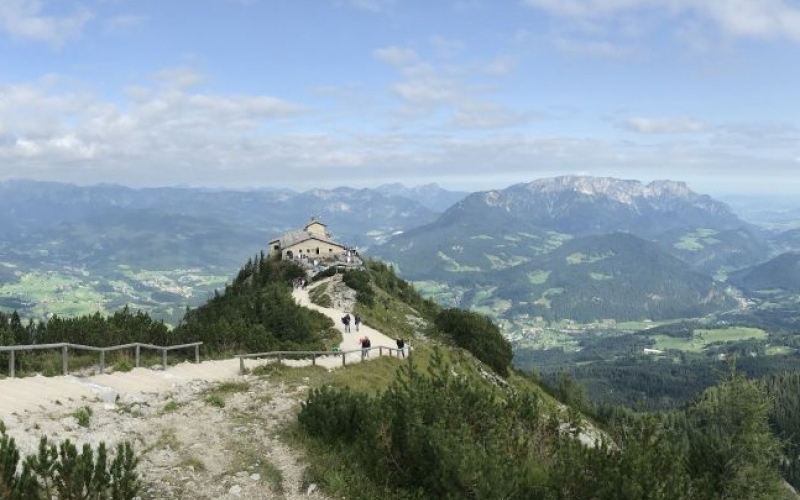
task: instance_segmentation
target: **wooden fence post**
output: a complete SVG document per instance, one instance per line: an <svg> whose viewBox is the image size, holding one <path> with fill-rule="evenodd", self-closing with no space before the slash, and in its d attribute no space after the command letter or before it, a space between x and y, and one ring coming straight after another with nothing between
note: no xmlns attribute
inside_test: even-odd
<svg viewBox="0 0 800 500"><path fill-rule="evenodd" d="M16 351L12 350L8 352L10 353L9 361L9 370L10 378L14 378L15 376L15 352Z"/></svg>
<svg viewBox="0 0 800 500"><path fill-rule="evenodd" d="M63 375L68 375L68 346L63 344L62 349L62 367Z"/></svg>
<svg viewBox="0 0 800 500"><path fill-rule="evenodd" d="M315 352L312 356L312 366L315 366L316 364L316 358L317 356Z"/></svg>
<svg viewBox="0 0 800 500"><path fill-rule="evenodd" d="M162 349L162 362L163 370L166 371L167 367L167 349Z"/></svg>
<svg viewBox="0 0 800 500"><path fill-rule="evenodd" d="M245 368L244 357L240 357L240 374L243 375L245 374Z"/></svg>
<svg viewBox="0 0 800 500"><path fill-rule="evenodd" d="M346 366L346 362L345 357L346 356L344 352L342 352L342 365L343 367Z"/></svg>
<svg viewBox="0 0 800 500"><path fill-rule="evenodd" d="M140 365L140 345L137 344L135 348L135 366L138 368Z"/></svg>
<svg viewBox="0 0 800 500"><path fill-rule="evenodd" d="M100 353L100 374L102 374L104 373L105 361L105 350L101 350Z"/></svg>
<svg viewBox="0 0 800 500"><path fill-rule="evenodd" d="M200 363L199 344L195 345L195 357L196 363Z"/></svg>

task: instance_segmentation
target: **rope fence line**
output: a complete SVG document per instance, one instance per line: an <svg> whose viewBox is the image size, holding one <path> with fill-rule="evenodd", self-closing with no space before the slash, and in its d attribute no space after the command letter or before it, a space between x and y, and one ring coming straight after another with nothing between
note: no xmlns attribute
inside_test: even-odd
<svg viewBox="0 0 800 500"><path fill-rule="evenodd" d="M400 355L401 352L410 359L411 349L408 345L402 349L385 346L379 346L367 348L360 348L347 351L276 351L238 355L240 367L240 374L244 375L247 371L245 365L245 359L268 358L272 357L277 358L277 362L281 363L284 358L291 358L300 357L306 359L310 356L312 361L312 366L316 366L316 361L318 357L329 356L341 356L342 367L346 366L346 356L350 354L360 353L363 360L365 356L365 352L370 352L376 350L379 352L379 357L383 356L384 349L391 355Z"/></svg>
<svg viewBox="0 0 800 500"><path fill-rule="evenodd" d="M151 344L141 343L132 343L107 347L88 346L84 345L69 343L62 343L6 346L0 346L0 353L5 352L9 352L9 378L15 378L15 353L18 351L26 351L50 349L60 349L62 357L62 369L63 375L68 375L68 353L69 349L99 352L99 369L101 374L104 374L105 364L105 356L106 352L126 349L135 348L135 366L140 367L140 354L141 348L156 350L162 351L162 366L166 371L167 365L167 353L171 350L181 349L195 347L195 362L199 364L200 360L199 348L204 342L194 342L185 344L166 346L159 346Z"/></svg>
<svg viewBox="0 0 800 500"><path fill-rule="evenodd" d="M200 356L199 349L203 342L194 342L185 344L166 346L160 346L142 343L134 343L105 347L100 347L69 343L0 346L0 353L9 352L8 374L10 378L15 378L15 366L16 352L52 349L61 349L63 375L69 375L68 365L69 349L99 352L99 368L100 374L104 373L106 352L135 348L135 367L140 367L141 348L156 350L162 351L162 369L167 370L167 351L195 347L195 362L200 364ZM318 357L333 356L341 356L342 367L347 365L347 355L360 353L362 361L371 351L377 350L381 358L385 349L390 356L398 356L402 354L410 359L411 347L407 345L402 349L385 346L380 346L342 351L337 350L329 351L275 351L236 355L239 360L240 374L246 374L245 359L270 358L277 358L277 362L281 363L285 359L310 358L315 367Z"/></svg>

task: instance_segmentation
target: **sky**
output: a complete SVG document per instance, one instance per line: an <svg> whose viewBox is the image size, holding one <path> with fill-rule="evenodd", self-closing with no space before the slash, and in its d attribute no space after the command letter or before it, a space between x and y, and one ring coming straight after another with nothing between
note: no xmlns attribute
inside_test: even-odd
<svg viewBox="0 0 800 500"><path fill-rule="evenodd" d="M665 179L683 181L700 194L800 194L800 0L0 0L0 180L21 178L82 184L115 183L136 187L181 186L246 189L276 187L301 190L342 186L369 187L398 182L410 186L435 183L449 190L481 191L558 175L589 175L649 181Z"/></svg>

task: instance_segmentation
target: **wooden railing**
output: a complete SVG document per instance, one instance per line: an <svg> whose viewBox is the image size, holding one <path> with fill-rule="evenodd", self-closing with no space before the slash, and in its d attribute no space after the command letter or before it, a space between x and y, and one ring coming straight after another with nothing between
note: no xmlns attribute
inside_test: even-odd
<svg viewBox="0 0 800 500"><path fill-rule="evenodd" d="M327 356L341 356L342 366L346 366L346 358L347 354L360 353L363 360L365 353L363 348L359 348L348 351L273 351L269 352L237 355L240 362L240 374L246 374L245 359L262 358L277 358L277 362L281 363L284 358L311 358L312 365L316 365L316 361L318 357ZM383 356L384 349L391 355L399 354L401 349L384 346L377 346L375 347L367 348L366 351L371 351L378 350L379 356ZM411 351L410 346L406 346L403 350L403 355L410 355Z"/></svg>
<svg viewBox="0 0 800 500"><path fill-rule="evenodd" d="M138 343L134 343L105 347L88 346L69 343L61 343L30 345L22 345L0 346L0 352L9 352L9 377L15 377L15 353L19 351L25 351L51 349L60 349L62 354L62 370L64 375L68 375L68 349L94 351L99 353L99 368L101 375L104 371L105 367L105 352L135 348L135 366L140 367L140 352L141 348L156 350L162 351L162 365L165 370L167 367L167 351L195 347L195 362L200 363L199 347L203 342L196 342L186 344L167 346L159 346L150 344Z"/></svg>

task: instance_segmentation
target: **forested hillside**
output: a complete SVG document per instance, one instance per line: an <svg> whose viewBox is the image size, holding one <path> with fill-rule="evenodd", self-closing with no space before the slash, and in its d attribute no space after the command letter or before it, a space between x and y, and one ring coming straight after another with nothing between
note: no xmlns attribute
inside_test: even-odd
<svg viewBox="0 0 800 500"><path fill-rule="evenodd" d="M800 252L787 252L761 264L732 273L729 277L730 282L744 289L752 292L777 290L796 293L800 292Z"/></svg>

